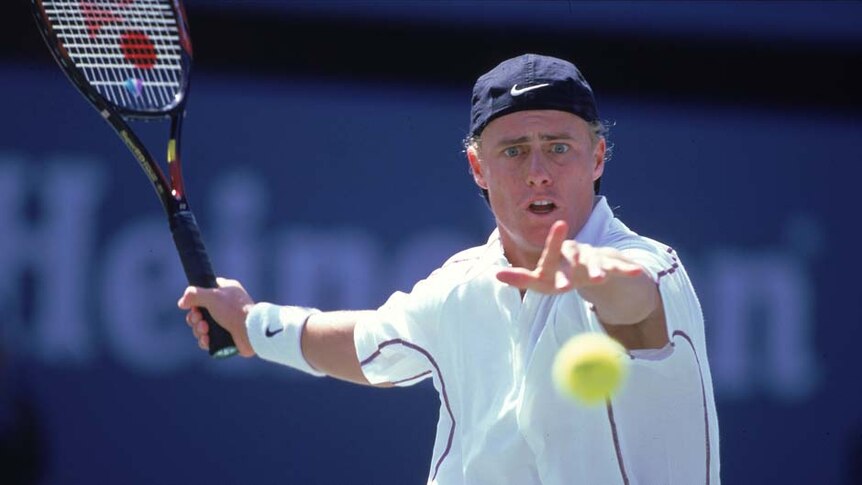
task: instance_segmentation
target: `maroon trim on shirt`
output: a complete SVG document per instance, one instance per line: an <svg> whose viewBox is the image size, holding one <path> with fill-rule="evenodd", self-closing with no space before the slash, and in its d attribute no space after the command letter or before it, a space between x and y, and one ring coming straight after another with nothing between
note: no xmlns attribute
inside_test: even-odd
<svg viewBox="0 0 862 485"><path fill-rule="evenodd" d="M411 377L404 379L396 381L392 381L391 384L395 385L400 384L421 378L432 373L433 372L429 370Z"/></svg>
<svg viewBox="0 0 862 485"><path fill-rule="evenodd" d="M363 367L368 364L381 355L383 348L392 345L402 345L406 347L419 352L425 356L436 370L438 378L440 382L441 398L448 413L452 424L449 433L446 447L439 458L435 466L431 480L435 479L440 467L450 451L453 443L456 421L450 405L445 383L439 367L432 355L425 349L417 345L402 339L392 339L379 344L377 350L368 357L360 362L360 366ZM425 376L432 371L427 371L423 373L397 382L401 382Z"/></svg>
<svg viewBox="0 0 862 485"><path fill-rule="evenodd" d="M667 248L666 252L671 255L672 261L672 265L668 268L657 273L657 282L664 276L672 274L676 271L679 266L678 260L673 249L671 248Z"/></svg>
<svg viewBox="0 0 862 485"><path fill-rule="evenodd" d="M687 341L690 346L695 357L698 368L701 386L704 417L705 445L706 455L705 459L706 467L706 471L705 484L709 485L711 481L710 467L711 463L711 444L709 426L709 414L704 380L700 361L697 352L691 339L686 333L680 330L673 331L672 338L680 336ZM607 399L607 412L622 480L625 485L630 484L627 475L624 463L612 406L611 401Z"/></svg>
<svg viewBox="0 0 862 485"><path fill-rule="evenodd" d="M710 485L711 448L709 426L709 414L707 402L706 392L701 365L696 349L690 337L684 332L680 330L673 331L673 337L680 336L686 340L690 346L694 354L698 367L701 384L703 408L704 412L705 447L706 453L705 461L706 465L706 477L705 484Z"/></svg>
<svg viewBox="0 0 862 485"><path fill-rule="evenodd" d="M705 442L705 454L706 474L705 481L706 485L710 485L711 481L710 467L711 465L711 443L709 425L709 412L707 403L706 390L701 363L696 349L690 337L684 331L676 330L672 334L671 339L680 336L689 344L695 357L698 369L700 379L702 398L704 420ZM611 401L607 400L607 406L608 418L610 423L613 441L624 485L629 483L624 464L615 421ZM657 285L662 277L674 273L679 267L678 260L672 248L667 248L666 252L671 255L672 261L672 265L668 268L657 273Z"/></svg>
<svg viewBox="0 0 862 485"><path fill-rule="evenodd" d="M620 471L624 485L629 485L629 481L624 463L616 425L611 401L609 399L606 401L607 405L607 412L612 434L613 441Z"/></svg>

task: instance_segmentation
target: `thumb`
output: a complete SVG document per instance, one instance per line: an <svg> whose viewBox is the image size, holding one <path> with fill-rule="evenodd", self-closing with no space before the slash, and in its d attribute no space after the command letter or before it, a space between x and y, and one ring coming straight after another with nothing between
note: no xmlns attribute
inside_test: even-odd
<svg viewBox="0 0 862 485"><path fill-rule="evenodd" d="M188 310L194 307L207 307L211 302L215 289L211 289L192 286L186 288L184 293L177 303L180 309Z"/></svg>

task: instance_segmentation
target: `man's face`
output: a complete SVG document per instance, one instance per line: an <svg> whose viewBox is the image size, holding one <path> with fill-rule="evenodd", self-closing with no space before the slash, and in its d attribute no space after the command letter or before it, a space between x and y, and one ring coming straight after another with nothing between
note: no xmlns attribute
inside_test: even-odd
<svg viewBox="0 0 862 485"><path fill-rule="evenodd" d="M549 110L517 111L494 120L483 130L478 150L468 150L468 156L476 183L488 191L491 208L495 216L507 257L513 265L533 267L541 252L550 227L556 220L565 220L569 225L572 237L586 222L592 210L594 193L592 184L603 173L605 142L603 138L593 143L589 125L581 118L571 113Z"/></svg>

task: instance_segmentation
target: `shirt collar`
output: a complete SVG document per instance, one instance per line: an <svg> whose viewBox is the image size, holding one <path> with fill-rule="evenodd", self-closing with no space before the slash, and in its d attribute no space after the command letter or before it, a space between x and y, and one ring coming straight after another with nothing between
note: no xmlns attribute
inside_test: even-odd
<svg viewBox="0 0 862 485"><path fill-rule="evenodd" d="M577 242L589 244L595 246L600 244L602 237L605 233L614 216L604 196L596 196L594 200L594 206L590 216L584 225L574 238Z"/></svg>
<svg viewBox="0 0 862 485"><path fill-rule="evenodd" d="M587 221L574 238L577 242L589 244L595 246L600 244L602 237L605 233L614 216L604 196L595 196L593 209ZM489 237L487 243L488 253L505 260L502 243L499 233L499 229L495 228Z"/></svg>

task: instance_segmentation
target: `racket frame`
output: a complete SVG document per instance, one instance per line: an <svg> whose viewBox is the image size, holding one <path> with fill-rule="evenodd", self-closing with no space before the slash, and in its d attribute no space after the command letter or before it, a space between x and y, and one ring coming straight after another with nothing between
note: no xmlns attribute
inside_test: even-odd
<svg viewBox="0 0 862 485"><path fill-rule="evenodd" d="M130 151L149 180L160 200L168 220L180 258L190 284L212 288L217 286L208 256L204 247L196 221L189 207L184 188L180 151L180 143L187 98L192 60L192 46L184 10L179 0L166 1L170 6L177 24L180 48L181 83L173 101L160 109L135 109L113 103L104 97L88 80L77 66L52 28L50 20L41 0L31 0L34 16L40 33L55 60L70 81L112 128ZM131 128L127 120L155 120L171 119L167 151L167 158L170 180L142 141ZM210 355L214 357L228 357L236 354L237 350L231 336L210 316L206 309L200 308L205 318L210 324Z"/></svg>

